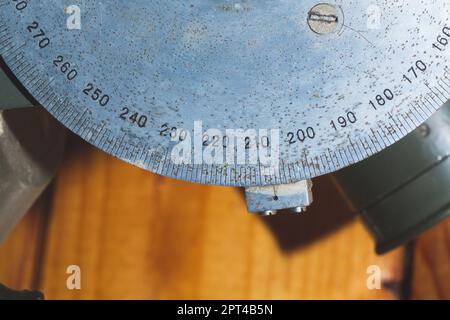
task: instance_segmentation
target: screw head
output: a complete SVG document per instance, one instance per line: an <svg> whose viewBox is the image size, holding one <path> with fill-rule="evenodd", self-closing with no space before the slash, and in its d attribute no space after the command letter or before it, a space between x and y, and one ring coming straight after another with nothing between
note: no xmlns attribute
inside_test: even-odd
<svg viewBox="0 0 450 320"><path fill-rule="evenodd" d="M420 137L424 138L428 137L431 131L430 127L425 123L421 125L416 129L416 131L420 136Z"/></svg>
<svg viewBox="0 0 450 320"><path fill-rule="evenodd" d="M277 211L275 210L266 210L266 211L259 213L261 216L272 216L277 214Z"/></svg>
<svg viewBox="0 0 450 320"><path fill-rule="evenodd" d="M306 211L306 208L302 207L294 207L296 208L291 208L290 210L291 212L296 214L300 214Z"/></svg>
<svg viewBox="0 0 450 320"><path fill-rule="evenodd" d="M336 6L330 4L322 3L313 7L308 13L308 17L307 21L309 26L312 31L318 34L329 34L337 30L340 23L340 19L339 10Z"/></svg>

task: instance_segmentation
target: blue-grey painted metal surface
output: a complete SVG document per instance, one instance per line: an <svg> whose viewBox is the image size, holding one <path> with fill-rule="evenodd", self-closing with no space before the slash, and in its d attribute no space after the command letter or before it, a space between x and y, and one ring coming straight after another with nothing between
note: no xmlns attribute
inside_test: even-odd
<svg viewBox="0 0 450 320"><path fill-rule="evenodd" d="M449 51L447 47L450 37L450 3L446 0L424 1L329 1L334 9L324 15L314 9L319 2L310 0L246 1L203 0L191 1L106 1L78 0L79 17L66 10L73 2L66 0L54 1L0 0L0 56L33 97L68 128L99 148L126 161L160 174L201 183L248 186L290 183L334 171L372 155L397 141L424 121L450 97ZM270 130L254 140L259 150L279 145L279 165L267 170L261 161L245 163L230 161L211 163L199 157L212 150L235 154L239 150L218 133L226 134L226 129ZM182 165L172 160L173 148L182 142L187 143L186 132L191 132L193 149ZM68 27L68 19L78 19L80 29ZM334 23L335 27L322 33L320 24ZM195 126L203 128L200 133L192 133ZM212 128L217 130L205 135L205 131Z"/></svg>

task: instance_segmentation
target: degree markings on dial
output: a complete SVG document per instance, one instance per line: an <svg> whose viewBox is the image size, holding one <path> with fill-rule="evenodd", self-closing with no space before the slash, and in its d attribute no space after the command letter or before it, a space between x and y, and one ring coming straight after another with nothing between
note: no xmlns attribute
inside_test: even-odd
<svg viewBox="0 0 450 320"><path fill-rule="evenodd" d="M87 107L80 112L71 102L81 98L81 93L74 88L86 88L78 82L78 76L67 78L64 85L72 87L70 93L74 95L61 95L56 83L61 81L54 77L48 82L38 67L38 61L34 59L29 60L33 52L50 48L56 41L51 38L59 36L52 26L41 25L37 19L26 19L38 22L32 29L42 28L43 32L32 35L29 42L18 44L13 32L3 19L0 12L0 52L3 59L11 70L34 97L46 107L64 124L88 141L110 153L151 170L167 175L196 182L235 185L282 183L291 182L336 170L346 165L362 160L398 140L416 127L449 98L450 83L446 66L444 74L433 79L432 75L441 75L436 71L437 67L433 66L433 72L406 68L405 74L398 74L399 79L407 73L407 81L411 86L420 84L424 86L415 98L408 101L409 109L393 110L404 97L399 95L392 97L392 105L387 109L383 107L391 97L390 92L397 94L395 86L386 87L381 84L380 89L389 95L379 100L383 105L375 107L379 113L377 127L366 127L367 133L357 135L351 126L366 115L356 111L344 106L342 114L331 114L331 122L323 121L318 126L314 125L314 134L310 133L311 140L316 140L321 143L325 140L330 126L337 131L343 130L344 134L349 136L347 145L336 145L335 148L325 147L323 153L314 153L314 143L304 143L303 133L307 138L309 133L299 126L293 134L301 137L296 143L309 151L293 161L288 162L281 158L281 167L273 175L263 176L260 166L237 166L228 168L210 165L176 165L172 163L166 145L158 151L150 145L129 139L127 131L120 133L109 129L110 123L100 121L87 111L102 107L95 105L89 99L84 101ZM72 55L66 55L59 66L60 76L67 76L73 66L77 68L77 75L83 75L82 61L72 60ZM3 11L10 10L9 3L17 4L19 1L3 0L0 5ZM96 88L104 92L110 92L101 83L92 81ZM442 46L436 48L434 38L430 46L441 53L446 51ZM357 120L352 122L345 118L351 111ZM119 125L123 128L132 128L133 124L124 122ZM39 44L43 37L48 37L49 43ZM34 2L29 4L27 9L32 9ZM385 83L398 83L398 81L385 81ZM65 65L66 57L69 65L61 69ZM82 95L92 99L90 95ZM20 9L22 15L25 9ZM47 30L53 31L47 35ZM117 104L109 109L115 109Z"/></svg>

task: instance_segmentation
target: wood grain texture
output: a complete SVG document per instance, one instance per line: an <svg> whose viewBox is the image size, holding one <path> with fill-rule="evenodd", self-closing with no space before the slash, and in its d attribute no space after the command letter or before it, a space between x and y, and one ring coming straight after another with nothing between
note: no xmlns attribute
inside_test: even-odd
<svg viewBox="0 0 450 320"><path fill-rule="evenodd" d="M242 191L238 189L193 185L156 176L118 161L76 140L70 149L52 192L47 192L30 211L6 242L0 246L0 282L16 289L42 289L50 299L128 298L153 299L180 298L275 298L372 299L397 298L402 275L402 249L381 258L373 255L373 243L359 222L351 214L327 178L317 179L315 189L316 203L303 217L285 216L262 218L246 213ZM412 299L450 299L450 218L418 238L415 244L412 283ZM379 265L383 269L384 290L371 291L366 288L366 267L373 264ZM66 267L72 264L80 265L82 270L82 291L71 291L66 288Z"/></svg>
<svg viewBox="0 0 450 320"><path fill-rule="evenodd" d="M0 282L8 286L17 290L30 289L37 289L39 272L41 264L42 247L45 241L45 233L47 221L48 207L48 203L51 193L50 190L43 194L11 234L5 243L0 244Z"/></svg>
<svg viewBox="0 0 450 320"><path fill-rule="evenodd" d="M439 224L421 236L416 240L414 266L413 267L414 273L412 291L412 298L417 299L450 299L450 218L447 218L444 222Z"/></svg>
<svg viewBox="0 0 450 320"><path fill-rule="evenodd" d="M382 268L384 282L395 289L402 278L402 250L379 258L373 254L373 243L360 223L351 214L327 178L316 181L316 203L306 214L299 216L288 215L264 218L246 213L244 196L241 189L194 185L157 176L114 159L82 143L77 143L71 150L55 183L54 199L41 270L40 287L49 299L117 299L126 298L149 299L214 299L218 298L253 299L374 299L398 297L396 290L386 289L373 291L366 288L367 266L375 264ZM82 272L82 290L69 291L66 287L66 267L73 264L80 265Z"/></svg>

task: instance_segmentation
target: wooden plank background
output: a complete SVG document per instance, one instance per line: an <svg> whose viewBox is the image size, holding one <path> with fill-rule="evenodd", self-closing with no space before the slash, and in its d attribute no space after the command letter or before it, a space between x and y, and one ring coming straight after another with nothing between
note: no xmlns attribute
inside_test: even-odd
<svg viewBox="0 0 450 320"><path fill-rule="evenodd" d="M375 256L373 243L358 219L354 217L327 177L315 181L315 203L306 214L299 216L289 215L264 218L246 213L242 189L195 185L158 176L126 164L99 151L72 137L72 142L58 176L50 189L40 199L6 242L0 246L0 282L16 289L37 289L43 291L47 299L254 299L349 299L450 298L450 219L439 225L419 238L409 250L401 248L385 256ZM82 290L68 290L66 286L66 267L77 264L81 268ZM366 268L371 265L379 265L382 271L383 285L382 290L368 290ZM412 276L404 270L412 270Z"/></svg>

